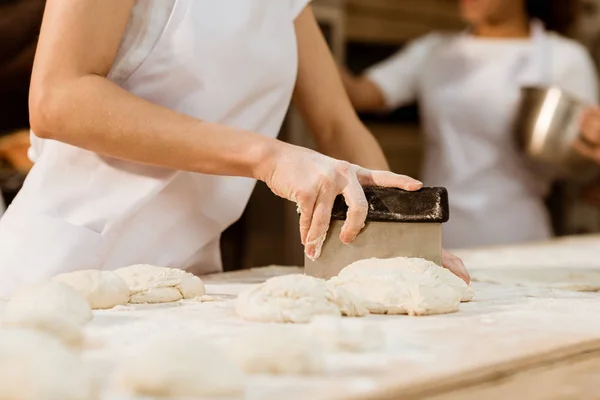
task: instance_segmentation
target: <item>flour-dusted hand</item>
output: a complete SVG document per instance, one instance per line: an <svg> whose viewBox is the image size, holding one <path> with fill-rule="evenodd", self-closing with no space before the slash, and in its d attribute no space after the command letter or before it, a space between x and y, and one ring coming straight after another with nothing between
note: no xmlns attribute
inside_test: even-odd
<svg viewBox="0 0 600 400"><path fill-rule="evenodd" d="M442 263L443 267L451 271L457 276L462 279L468 284L470 284L470 276L462 260L451 253L443 249L442 254Z"/></svg>
<svg viewBox="0 0 600 400"><path fill-rule="evenodd" d="M271 169L263 180L275 194L297 203L300 213L300 232L306 255L312 259L318 258L329 227L333 205L336 197L342 194L349 208L346 221L338 238L345 243L351 243L363 228L368 210L368 204L364 193L363 186L393 187L411 191L422 188L422 183L412 178L387 171L379 171L369 170L347 162L334 159L311 150L289 145L274 158Z"/></svg>

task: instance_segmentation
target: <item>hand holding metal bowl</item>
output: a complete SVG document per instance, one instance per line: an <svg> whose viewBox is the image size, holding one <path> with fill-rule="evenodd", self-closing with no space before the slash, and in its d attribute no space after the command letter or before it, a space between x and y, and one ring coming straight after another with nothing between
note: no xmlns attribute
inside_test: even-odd
<svg viewBox="0 0 600 400"><path fill-rule="evenodd" d="M570 94L556 87L525 87L521 89L522 97L516 121L516 130L517 142L526 155L533 160L554 169L559 175L580 180L588 180L597 176L600 170L600 110L594 106L587 105Z"/></svg>

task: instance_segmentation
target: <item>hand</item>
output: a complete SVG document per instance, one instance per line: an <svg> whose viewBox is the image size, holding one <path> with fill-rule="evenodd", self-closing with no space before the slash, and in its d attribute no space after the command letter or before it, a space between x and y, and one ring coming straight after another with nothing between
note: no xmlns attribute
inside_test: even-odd
<svg viewBox="0 0 600 400"><path fill-rule="evenodd" d="M581 135L579 139L575 142L574 146L579 153L588 158L600 164L600 108L596 107L591 107L584 111L582 116L580 125Z"/></svg>
<svg viewBox="0 0 600 400"><path fill-rule="evenodd" d="M442 254L442 264L444 268L446 268L462 279L468 284L470 284L470 276L464 264L461 259L455 256L449 252L443 249Z"/></svg>
<svg viewBox="0 0 600 400"><path fill-rule="evenodd" d="M333 205L336 197L342 193L348 206L347 217L339 237L343 243L351 243L363 228L368 211L368 204L362 186L393 187L411 191L422 188L422 183L409 177L395 174L391 172L368 170L353 164L331 158L311 150L295 146L287 145L276 154L269 172L264 181L274 193L282 197L297 203L300 213L300 232L306 255L313 260L318 258L329 227Z"/></svg>

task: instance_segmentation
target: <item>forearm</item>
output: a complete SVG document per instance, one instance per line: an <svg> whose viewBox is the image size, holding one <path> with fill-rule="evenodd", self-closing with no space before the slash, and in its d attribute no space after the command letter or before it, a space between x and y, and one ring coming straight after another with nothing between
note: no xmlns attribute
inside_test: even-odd
<svg viewBox="0 0 600 400"><path fill-rule="evenodd" d="M381 147L376 139L360 121L357 117L356 120L348 121L343 121L335 125L333 131L328 135L317 135L317 144L319 151L332 157L344 160L361 166L365 168L377 170L389 170L389 165L383 152Z"/></svg>
<svg viewBox="0 0 600 400"><path fill-rule="evenodd" d="M47 94L42 94L42 89L34 90L30 100L32 128L36 135L70 144L107 156L166 168L212 174L261 178L265 175L264 169L270 157L283 143L259 134L201 121L146 101L124 90L107 79L96 75L86 75L46 90Z"/></svg>

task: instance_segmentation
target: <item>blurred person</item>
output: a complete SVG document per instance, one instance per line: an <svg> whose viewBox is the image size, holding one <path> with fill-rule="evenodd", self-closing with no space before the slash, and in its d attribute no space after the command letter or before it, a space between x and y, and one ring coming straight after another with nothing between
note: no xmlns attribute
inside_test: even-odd
<svg viewBox="0 0 600 400"><path fill-rule="evenodd" d="M520 98L520 87L532 85L555 85L591 104L597 103L597 77L593 62L583 46L550 30L565 30L576 3L562 0L460 0L460 12L469 29L459 34L433 33L418 39L390 58L370 68L361 77L355 77L343 69L344 84L355 108L361 111L389 110L418 100L425 137L425 152L423 180L426 185L447 187L450 193L451 219L444 227L444 245L451 248L458 248L508 244L548 239L552 234L551 223L544 200L550 189L552 178L549 174L534 167L514 144L513 125ZM589 143L600 143L600 110L591 107L582 122L584 140L576 146L585 155L600 162L600 147L594 148Z"/></svg>
<svg viewBox="0 0 600 400"><path fill-rule="evenodd" d="M339 239L349 244L361 231L368 209L362 185L373 185L418 190L423 184L413 179L386 171L388 164L378 143L360 121L346 95L333 60L307 0L85 0L48 0L33 70L30 98L32 141L30 153L35 162L25 184L0 221L0 296L7 296L19 285L78 269L110 269L141 263L178 267L200 273L220 271L219 238L224 229L240 217L257 179L264 181L275 194L297 203L301 212L300 225L301 237L308 257L318 258L336 196L343 194L349 206L348 218ZM312 131L321 153L281 142L276 139L292 97ZM468 282L468 274L460 260L444 252L444 265Z"/></svg>

